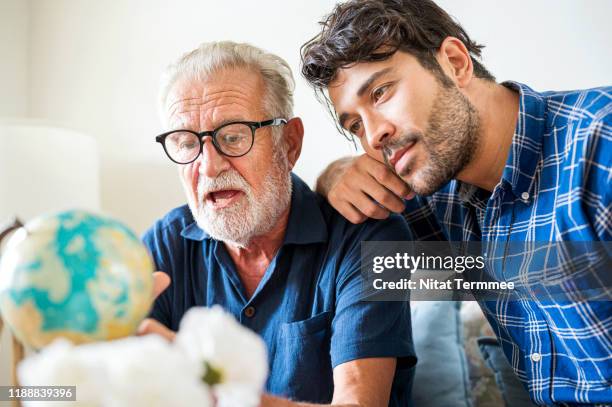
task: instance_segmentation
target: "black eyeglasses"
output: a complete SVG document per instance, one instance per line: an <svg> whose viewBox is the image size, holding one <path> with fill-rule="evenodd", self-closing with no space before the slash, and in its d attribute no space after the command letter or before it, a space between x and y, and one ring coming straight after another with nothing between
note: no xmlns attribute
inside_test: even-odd
<svg viewBox="0 0 612 407"><path fill-rule="evenodd" d="M282 118L277 118L259 122L241 121L227 123L211 131L197 132L183 129L170 131L162 134L156 137L156 142L161 143L168 157L174 162L178 164L188 164L195 161L199 156L203 149L204 137L210 136L215 148L220 154L231 157L239 157L248 153L251 149L254 143L255 131L260 128L268 126L274 126L287 124L287 120Z"/></svg>

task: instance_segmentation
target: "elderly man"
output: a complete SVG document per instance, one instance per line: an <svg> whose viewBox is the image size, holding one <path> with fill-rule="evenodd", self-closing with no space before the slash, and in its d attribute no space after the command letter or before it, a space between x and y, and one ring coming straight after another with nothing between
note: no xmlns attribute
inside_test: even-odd
<svg viewBox="0 0 612 407"><path fill-rule="evenodd" d="M170 277L171 285L157 298L149 321L142 330L172 336L185 312L192 306L220 305L235 316L243 325L260 334L268 346L270 374L263 406L306 406L310 403L369 406L406 406L409 402L414 357L408 303L362 301L360 273L360 241L365 240L395 240L406 234L406 226L400 218L391 218L382 223L369 222L356 226L345 220L291 171L300 154L303 134L302 121L292 115L293 78L289 67L281 58L246 44L222 42L205 44L182 57L168 70L161 93L161 114L169 131L157 137L169 158L177 164L188 204L170 211L145 234L144 241L152 253L157 267Z"/></svg>
<svg viewBox="0 0 612 407"><path fill-rule="evenodd" d="M610 257L594 254L612 240L612 196L610 186L612 170L612 88L539 93L516 81L499 84L478 60L482 46L472 41L461 26L431 0L354 0L338 5L324 22L322 32L303 48L303 73L319 92L326 93L341 127L357 137L368 154L330 167L321 188L335 208L357 224L367 217L384 218L390 211L403 212L411 230L404 240L450 240L464 242L482 242L482 248L506 254L489 263L488 274L500 281L548 280L555 297L531 294L518 302L504 298L480 303L517 375L537 404L612 404L612 300L609 283ZM559 251L542 263L536 255L537 242L554 242ZM580 263L581 256L567 255L581 246L590 248L582 254L594 261ZM597 262L604 267L591 267Z"/></svg>

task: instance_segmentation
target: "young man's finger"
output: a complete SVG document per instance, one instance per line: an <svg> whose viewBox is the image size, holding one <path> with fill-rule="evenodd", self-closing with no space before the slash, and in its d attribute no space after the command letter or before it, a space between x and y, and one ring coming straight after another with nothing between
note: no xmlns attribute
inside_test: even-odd
<svg viewBox="0 0 612 407"><path fill-rule="evenodd" d="M377 182L400 198L406 198L411 192L411 191L407 184L385 164L374 159L366 155L358 161L357 165L361 167L361 171L365 171Z"/></svg>
<svg viewBox="0 0 612 407"><path fill-rule="evenodd" d="M403 198L397 195L385 186L379 183L373 178L363 179L360 188L363 193L371 198L387 210L396 213L401 213L405 208L405 204Z"/></svg>
<svg viewBox="0 0 612 407"><path fill-rule="evenodd" d="M360 191L360 193L355 195L349 199L350 203L366 217L380 220L385 219L389 216L390 212L374 200L371 197Z"/></svg>

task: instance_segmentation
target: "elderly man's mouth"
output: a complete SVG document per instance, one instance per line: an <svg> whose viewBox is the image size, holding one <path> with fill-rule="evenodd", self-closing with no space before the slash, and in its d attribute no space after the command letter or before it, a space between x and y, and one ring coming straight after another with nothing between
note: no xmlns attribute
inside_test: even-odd
<svg viewBox="0 0 612 407"><path fill-rule="evenodd" d="M244 195L244 191L233 189L229 189L227 190L222 190L210 192L206 194L204 200L206 205L210 205L215 209L221 209L231 205L237 201L240 197Z"/></svg>

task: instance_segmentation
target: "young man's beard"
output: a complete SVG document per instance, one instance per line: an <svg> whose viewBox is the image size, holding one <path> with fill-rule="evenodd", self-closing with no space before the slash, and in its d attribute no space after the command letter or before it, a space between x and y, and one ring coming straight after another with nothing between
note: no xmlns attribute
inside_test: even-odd
<svg viewBox="0 0 612 407"><path fill-rule="evenodd" d="M423 144L428 156L422 167L414 170L408 169L403 174L398 174L417 195L427 196L433 194L457 175L472 159L479 141L479 118L476 109L466 97L449 81L438 80L439 86L435 97L425 133L418 133L402 134L398 139L392 140L383 148L385 160L389 166L388 153L389 149L395 150L416 140Z"/></svg>
<svg viewBox="0 0 612 407"><path fill-rule="evenodd" d="M236 170L232 169L224 172L214 179L200 178L198 185L198 200L195 210L192 208L193 215L199 227L204 230L214 239L236 245L240 247L246 247L253 238L264 234L271 230L276 224L281 216L290 205L292 185L287 157L275 148L273 159L274 163L266 174L258 195L254 190ZM206 191L220 188L234 188L244 192L244 196L230 207L215 211L207 206L203 199ZM278 149L283 150L279 145Z"/></svg>

